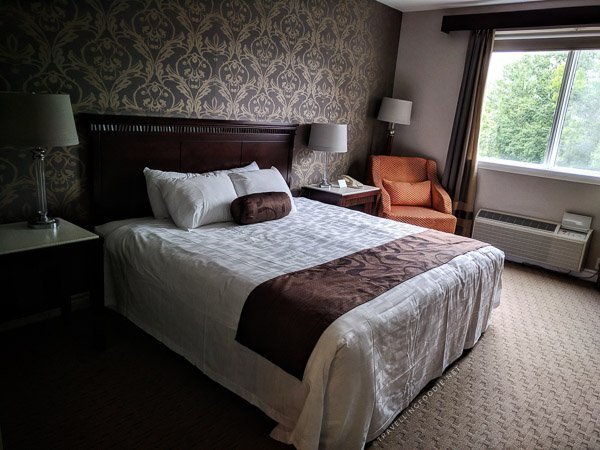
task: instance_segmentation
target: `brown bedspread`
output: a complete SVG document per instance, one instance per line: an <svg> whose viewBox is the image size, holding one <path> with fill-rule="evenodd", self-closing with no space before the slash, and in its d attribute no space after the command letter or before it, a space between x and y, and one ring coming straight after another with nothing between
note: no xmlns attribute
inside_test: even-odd
<svg viewBox="0 0 600 450"><path fill-rule="evenodd" d="M379 246L361 251L317 266L280 276L262 283L251 292L243 307L236 336L238 342L266 358L297 378L302 379L306 364L320 336L331 323L346 312L378 296L397 285L417 275L448 262L457 256L488 245L479 241L431 230L404 237Z"/></svg>

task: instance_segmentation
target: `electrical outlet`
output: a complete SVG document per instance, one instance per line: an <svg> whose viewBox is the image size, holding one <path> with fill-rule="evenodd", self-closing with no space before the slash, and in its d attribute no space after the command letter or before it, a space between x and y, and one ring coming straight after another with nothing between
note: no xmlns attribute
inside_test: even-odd
<svg viewBox="0 0 600 450"><path fill-rule="evenodd" d="M600 258L598 258L595 265L595 270L600 270Z"/></svg>

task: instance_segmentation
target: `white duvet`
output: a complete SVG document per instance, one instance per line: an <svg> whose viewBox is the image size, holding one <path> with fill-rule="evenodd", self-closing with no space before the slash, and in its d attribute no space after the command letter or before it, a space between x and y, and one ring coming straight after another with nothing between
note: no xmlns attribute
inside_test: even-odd
<svg viewBox="0 0 600 450"><path fill-rule="evenodd" d="M374 217L358 212L300 198L295 200L298 212L280 220L243 226L227 223L211 225L188 231L180 230L169 220L135 219L102 225L96 229L105 239L107 288L105 301L140 327L189 360L210 377L258 407L279 423L271 436L302 449L330 448L361 449L366 441L376 438L409 403L430 380L440 376L445 368L476 342L487 327L491 311L499 303L504 253L490 246L458 257L446 264L411 279L340 317L322 335L307 365L302 382L234 340L241 310L247 296L258 284L279 275L309 267L422 230L417 227Z"/></svg>

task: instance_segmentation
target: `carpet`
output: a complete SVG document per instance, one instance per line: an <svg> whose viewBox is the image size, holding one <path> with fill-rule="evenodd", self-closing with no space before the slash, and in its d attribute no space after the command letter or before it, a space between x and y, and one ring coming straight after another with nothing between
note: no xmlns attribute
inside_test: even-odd
<svg viewBox="0 0 600 450"><path fill-rule="evenodd" d="M105 351L94 350L88 312L74 312L71 327L64 327L60 320L49 320L0 334L0 428L5 450L37 449L156 448L267 449L290 448L268 438L275 423L257 409L212 381L186 361L115 313L107 312L105 319L107 341ZM491 325L479 343L422 392L379 439L367 445L369 449L566 448L600 448L600 295L590 283L540 270L507 263L503 279L502 304L494 311Z"/></svg>
<svg viewBox="0 0 600 450"><path fill-rule="evenodd" d="M281 449L292 448L270 439L269 434L276 424L259 410L205 376L191 364L114 312L107 311L104 320L107 341L104 350L97 351L88 311L73 312L71 327L65 327L58 318L0 334L0 428L5 450L44 449L229 449L241 448Z"/></svg>
<svg viewBox="0 0 600 450"><path fill-rule="evenodd" d="M445 375L428 386L380 437L370 445L370 449L446 449L503 448L545 449L554 448L600 448L600 294L591 283L535 268L507 263L504 272L501 305L493 312L491 325L477 345L445 371Z"/></svg>

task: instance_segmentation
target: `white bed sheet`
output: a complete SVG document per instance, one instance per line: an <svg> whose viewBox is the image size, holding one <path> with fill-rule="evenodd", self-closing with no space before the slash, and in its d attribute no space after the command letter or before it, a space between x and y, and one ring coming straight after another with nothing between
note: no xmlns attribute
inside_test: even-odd
<svg viewBox="0 0 600 450"><path fill-rule="evenodd" d="M374 217L358 212L300 198L295 200L299 212L276 221L244 226L227 223L206 226L188 232L177 228L170 220L135 219L102 225L96 229L105 239L107 289L106 302L143 329L189 360L210 377L260 408L280 424L272 432L273 437L302 449L327 448L360 449L367 440L376 438L429 381L441 375L444 369L477 341L488 325L492 308L499 304L504 254L494 247L485 247L458 257L446 264L411 279L340 317L322 335L308 363L302 382L234 340L241 309L248 295L258 284L279 275L309 267L424 230L417 227Z"/></svg>

